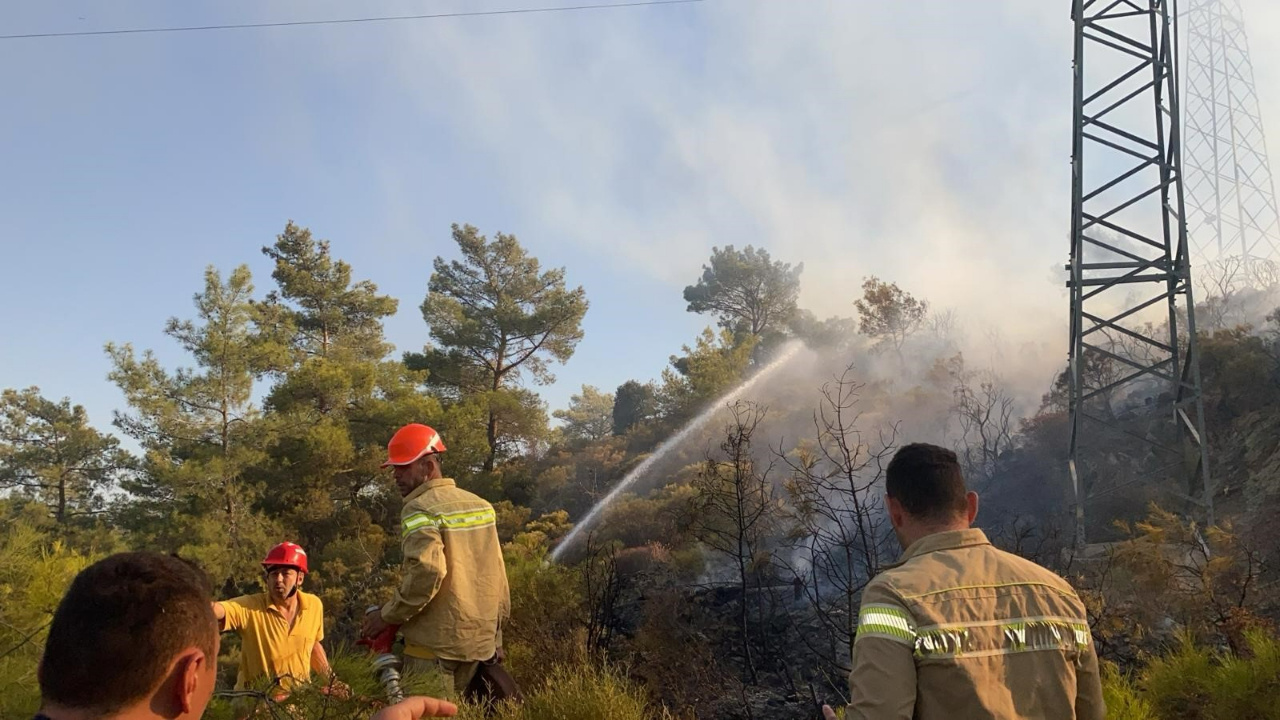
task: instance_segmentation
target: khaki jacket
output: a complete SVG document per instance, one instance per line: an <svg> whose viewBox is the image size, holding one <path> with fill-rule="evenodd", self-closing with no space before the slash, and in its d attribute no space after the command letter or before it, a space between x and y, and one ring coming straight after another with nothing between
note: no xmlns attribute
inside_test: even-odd
<svg viewBox="0 0 1280 720"><path fill-rule="evenodd" d="M501 644L501 625L509 615L510 601L509 589L493 506L474 494L458 488L453 479L438 479L422 484L406 497L401 516L403 564L401 582L393 597L381 610L385 622L401 625L408 657L461 661L489 660Z"/></svg>
<svg viewBox="0 0 1280 720"><path fill-rule="evenodd" d="M848 718L943 720L1038 718L1096 720L1105 718L1098 664L1082 602L1065 580L1032 562L994 548L980 529L935 533L912 544L895 565L877 575L864 590L852 660Z"/></svg>

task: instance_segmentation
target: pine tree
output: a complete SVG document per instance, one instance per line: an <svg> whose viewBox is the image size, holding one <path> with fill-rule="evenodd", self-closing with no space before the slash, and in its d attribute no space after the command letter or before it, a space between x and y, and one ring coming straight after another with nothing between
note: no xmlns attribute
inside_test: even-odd
<svg viewBox="0 0 1280 720"><path fill-rule="evenodd" d="M77 519L97 514L105 508L104 494L117 487L122 476L135 464L129 453L121 449L116 438L99 432L89 425L87 413L81 405L72 406L68 398L56 403L41 396L38 388L32 387L21 391L6 389L0 397L0 489L7 489L45 505L53 519L61 526L67 526Z"/></svg>
<svg viewBox="0 0 1280 720"><path fill-rule="evenodd" d="M353 574L368 579L377 577L389 553L398 546L393 530L400 501L390 489L390 473L379 468L387 442L397 427L412 421L437 424L443 413L438 402L422 392L424 373L410 371L401 362L387 359L393 348L384 338L383 321L395 313L398 303L367 280L354 281L351 265L332 257L330 244L291 222L264 253L275 261L273 276L277 285L261 308L270 321L272 337L284 347L284 362L272 369L277 381L265 399L272 426L269 462L260 469L263 480L271 489L261 503L307 548L315 563L313 588L319 588L326 578ZM363 607L364 591L375 583L321 587L333 610Z"/></svg>
<svg viewBox="0 0 1280 720"><path fill-rule="evenodd" d="M139 442L146 453L142 474L124 486L135 498L125 514L127 524L138 534L141 545L182 553L200 561L214 578L227 582L243 582L261 572L257 565L266 547L278 538L278 532L256 507L264 489L250 479L251 469L265 461L265 422L252 401L255 380L265 369L281 361L281 348L259 331L260 308L252 301L253 286L248 268L241 265L224 282L216 268L206 270L204 291L195 296L196 320L169 320L164 331L194 360L195 367L167 371L150 350L139 359L130 345L106 345L114 368L108 377L122 389L131 410L116 413L115 426Z"/></svg>
<svg viewBox="0 0 1280 720"><path fill-rule="evenodd" d="M537 259L527 254L514 235L498 233L492 242L474 227L453 225L453 237L462 253L462 261L436 258L422 311L436 345L405 357L411 367L429 370L431 383L451 393L457 400L484 403L487 417L486 438L489 448L482 467L485 472L493 471L499 458L539 434L545 426L545 411L536 395L518 386L523 375L545 384L554 380L548 364L568 361L583 335L581 323L588 306L583 288L567 289L562 268L543 272Z"/></svg>

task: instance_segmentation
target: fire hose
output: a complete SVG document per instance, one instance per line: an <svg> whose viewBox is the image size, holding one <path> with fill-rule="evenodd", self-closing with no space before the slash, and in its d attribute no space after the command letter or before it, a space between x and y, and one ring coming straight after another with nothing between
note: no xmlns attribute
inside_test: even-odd
<svg viewBox="0 0 1280 720"><path fill-rule="evenodd" d="M359 640L357 644L366 646L373 656L371 662L374 677L383 688L390 703L397 703L404 699L400 671L401 663L398 657L391 652L399 627L398 625L390 625L376 636ZM379 605L367 608L367 614L379 610Z"/></svg>

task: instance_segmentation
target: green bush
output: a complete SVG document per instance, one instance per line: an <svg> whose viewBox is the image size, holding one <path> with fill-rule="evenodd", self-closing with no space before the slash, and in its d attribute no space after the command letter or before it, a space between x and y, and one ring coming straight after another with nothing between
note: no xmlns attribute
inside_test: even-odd
<svg viewBox="0 0 1280 720"><path fill-rule="evenodd" d="M1109 720L1158 720L1148 701L1144 697L1128 676L1124 674L1112 663L1104 663L1102 670L1103 695Z"/></svg>
<svg viewBox="0 0 1280 720"><path fill-rule="evenodd" d="M1207 718L1207 702L1214 681L1215 669L1213 654L1208 648L1195 644L1190 634L1184 634L1177 647L1166 655L1152 659L1142 673L1140 684L1159 718Z"/></svg>
<svg viewBox="0 0 1280 720"><path fill-rule="evenodd" d="M595 665L562 665L553 668L542 683L526 692L526 702L522 705L508 704L498 709L493 720L660 720L671 717L664 711L654 711L648 707L642 690L610 667ZM485 714L479 707L465 707L460 716L461 720L482 720Z"/></svg>
<svg viewBox="0 0 1280 720"><path fill-rule="evenodd" d="M1246 635L1248 654L1240 656L1213 652L1206 648L1194 645L1186 637L1175 651L1152 662L1144 672L1142 684L1161 718L1202 718L1206 720L1234 720L1241 717L1262 720L1280 719L1280 641L1260 631L1252 631Z"/></svg>
<svg viewBox="0 0 1280 720"><path fill-rule="evenodd" d="M322 718L337 720L365 720L386 703L384 690L374 677L369 655L361 650L338 648L330 653L331 664L338 677L351 688L350 698L341 699L324 693L324 682L317 677L314 683L297 688L286 698L278 703L268 699L268 688L260 688L246 696L222 687L205 714L205 720L231 720L242 715L241 711L253 708L261 710L265 717L294 718ZM424 677L406 673L402 679L402 688L407 694L441 697L443 689L435 677Z"/></svg>
<svg viewBox="0 0 1280 720"><path fill-rule="evenodd" d="M551 668L542 682L526 690L526 701L523 705L506 704L498 708L491 720L670 720L666 711L653 711L647 705L643 691L620 673L606 666L586 665L558 665ZM231 720L241 711L256 707L266 717L293 718L325 718L329 720L365 720L384 703L382 689L372 677L367 655L341 650L333 654L332 662L339 676L352 687L352 697L342 700L323 694L319 683L300 687L280 703L267 700L265 693L257 697L232 699L224 696L216 697L205 716L206 720ZM431 686L431 679L405 676L403 686L407 694L440 695L440 688ZM462 706L459 720L486 720L484 709L478 706Z"/></svg>
<svg viewBox="0 0 1280 720"><path fill-rule="evenodd" d="M1220 666L1216 669L1215 682L1211 685L1212 695L1213 718L1280 718L1280 641L1259 632L1253 632L1246 636L1252 656L1247 658L1235 657L1222 658Z"/></svg>
<svg viewBox="0 0 1280 720"><path fill-rule="evenodd" d="M540 684L554 665L584 663L586 643L582 588L578 573L571 568L548 561L546 544L539 533L524 533L503 548L511 592L512 614L502 633L510 671L521 685L535 686Z"/></svg>
<svg viewBox="0 0 1280 720"><path fill-rule="evenodd" d="M7 525L0 537L0 717L22 717L34 714L39 702L39 691L36 681L36 669L43 647L48 625L59 601L75 575L94 559L69 548L60 541L52 539L23 518Z"/></svg>
<svg viewBox="0 0 1280 720"><path fill-rule="evenodd" d="M1186 634L1171 652L1152 659L1133 681L1109 664L1104 667L1103 684L1109 719L1125 720L1280 720L1280 640L1256 629L1246 634L1247 653L1240 655L1217 652L1196 643Z"/></svg>

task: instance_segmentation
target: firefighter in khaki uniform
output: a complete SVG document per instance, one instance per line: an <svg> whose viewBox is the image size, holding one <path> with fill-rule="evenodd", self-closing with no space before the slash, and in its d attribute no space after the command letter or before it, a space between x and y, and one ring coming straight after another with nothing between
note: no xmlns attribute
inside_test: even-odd
<svg viewBox="0 0 1280 720"><path fill-rule="evenodd" d="M438 434L426 425L410 424L398 430L389 443L386 467L393 467L396 485L405 500L401 517L403 563L401 583L387 604L365 616L364 637L378 636L390 625L400 625L405 643L405 668L410 671L440 675L449 696L461 696L483 662L502 657L501 625L509 615L510 602L509 589L493 506L481 498L457 487L455 481L442 476L440 456L446 449Z"/></svg>
<svg viewBox="0 0 1280 720"><path fill-rule="evenodd" d="M1067 581L1032 562L994 548L981 530L969 528L979 509L977 494L967 491L955 453L940 447L916 443L899 449L886 471L887 512L904 551L899 563L880 572L864 589L853 651L848 718L886 720L1009 720L1026 718L1100 720L1105 717L1098 663L1082 603ZM824 706L824 717L834 720L835 712Z"/></svg>

